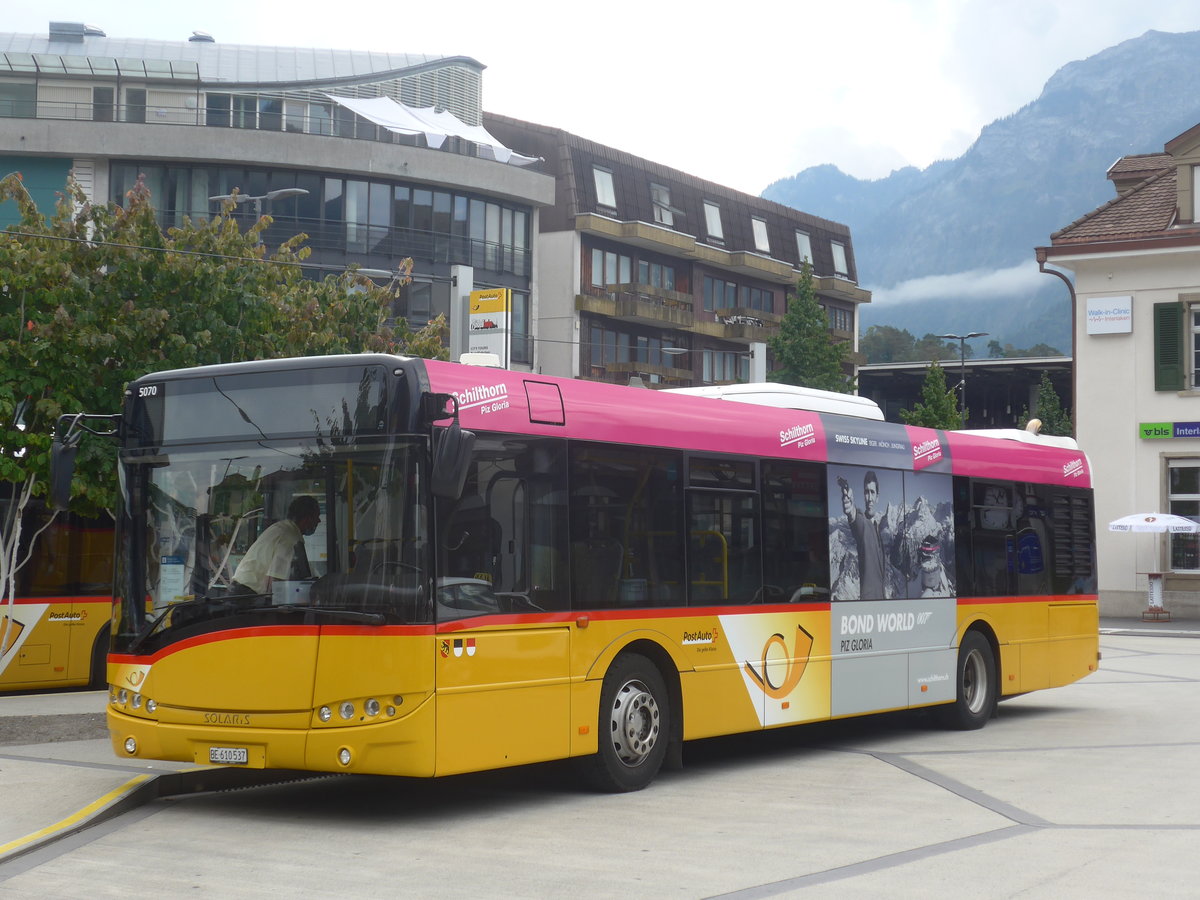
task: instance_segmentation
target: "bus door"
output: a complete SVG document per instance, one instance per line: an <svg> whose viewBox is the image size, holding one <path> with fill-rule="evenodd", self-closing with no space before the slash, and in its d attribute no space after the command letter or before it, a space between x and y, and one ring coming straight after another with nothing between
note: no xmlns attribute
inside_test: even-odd
<svg viewBox="0 0 1200 900"><path fill-rule="evenodd" d="M72 627L77 615L71 595L75 585L71 528L65 515L52 522L42 532L44 512L39 507L29 512L24 527L28 536L40 532L27 562L19 573L16 587L18 599L11 609L5 602L0 608L0 648L5 684L41 683L66 680L69 661Z"/></svg>
<svg viewBox="0 0 1200 900"><path fill-rule="evenodd" d="M559 758L569 755L571 626L553 613L568 609L567 498L564 481L565 443L522 436L478 435L473 469L460 500L439 507L435 661L437 685L438 775Z"/></svg>
<svg viewBox="0 0 1200 900"><path fill-rule="evenodd" d="M51 681L64 678L69 643L68 632L60 625L48 621L51 615L68 616L70 605L45 602L18 601L11 610L6 603L0 606L0 683L10 686Z"/></svg>

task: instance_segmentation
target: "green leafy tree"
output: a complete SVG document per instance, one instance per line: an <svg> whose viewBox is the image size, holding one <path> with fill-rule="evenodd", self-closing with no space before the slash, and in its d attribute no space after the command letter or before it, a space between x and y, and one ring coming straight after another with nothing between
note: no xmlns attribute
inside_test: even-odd
<svg viewBox="0 0 1200 900"><path fill-rule="evenodd" d="M768 341L778 367L768 375L771 381L850 394L854 389L853 379L845 375L844 366L850 347L847 343L831 339L827 314L817 301L813 286L811 266L805 261L794 292L788 298L787 308L778 333Z"/></svg>
<svg viewBox="0 0 1200 900"><path fill-rule="evenodd" d="M859 349L865 356L869 363L889 363L910 361L914 359L915 338L909 331L886 325L872 325L862 335L859 342Z"/></svg>
<svg viewBox="0 0 1200 900"><path fill-rule="evenodd" d="M912 410L900 410L900 417L906 424L949 430L963 428L964 417L959 409L955 393L947 389L945 371L936 361L932 361L928 369L922 388L922 401L917 403Z"/></svg>
<svg viewBox="0 0 1200 900"><path fill-rule="evenodd" d="M1061 401L1051 381L1047 372L1043 371L1038 387L1036 402L1036 416L1041 422L1040 433L1059 436L1073 436L1074 430L1072 419L1063 408ZM1023 411L1020 420L1023 429L1033 417L1027 406Z"/></svg>
<svg viewBox="0 0 1200 900"><path fill-rule="evenodd" d="M242 360L329 353L388 351L444 358L441 318L415 334L402 320L390 326L392 292L352 270L317 280L303 278L301 265L310 252L300 234L269 255L259 236L271 221L265 216L243 233L231 216L232 202L216 217L163 231L157 222L148 191L140 184L127 194L125 204L90 204L77 184L69 182L51 219L42 216L16 174L0 179L0 201L17 205L21 222L0 235L0 505L0 595L12 599L20 558L22 513L32 499L45 494L50 442L59 415L72 412L118 414L127 382L152 370ZM79 444L71 509L94 516L115 506L115 456L109 443L96 439ZM400 267L392 284L407 282L412 260Z"/></svg>
<svg viewBox="0 0 1200 900"><path fill-rule="evenodd" d="M913 360L927 360L934 361L955 360L959 359L960 349L956 342L947 341L931 333L926 333L917 343L914 349ZM967 358L973 357L973 349L967 345L965 354Z"/></svg>

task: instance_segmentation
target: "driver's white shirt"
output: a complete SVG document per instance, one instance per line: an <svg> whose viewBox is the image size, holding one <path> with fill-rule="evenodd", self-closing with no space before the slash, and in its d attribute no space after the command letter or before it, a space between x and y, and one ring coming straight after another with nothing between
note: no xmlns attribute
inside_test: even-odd
<svg viewBox="0 0 1200 900"><path fill-rule="evenodd" d="M303 538L299 526L290 519L284 519L268 527L249 549L235 570L233 580L259 593L266 593L268 579L281 580L288 578L296 545Z"/></svg>

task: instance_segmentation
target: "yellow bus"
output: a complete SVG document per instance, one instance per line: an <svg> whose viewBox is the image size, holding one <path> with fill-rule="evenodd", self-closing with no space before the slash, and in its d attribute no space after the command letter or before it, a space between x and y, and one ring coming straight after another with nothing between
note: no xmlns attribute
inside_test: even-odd
<svg viewBox="0 0 1200 900"><path fill-rule="evenodd" d="M101 690L106 684L106 661L112 600L113 554L113 524L63 513L51 518L44 505L36 501L24 511L18 569L12 596L0 600L0 692L90 686ZM5 522L16 512L5 508L9 502L7 493L0 500Z"/></svg>
<svg viewBox="0 0 1200 900"><path fill-rule="evenodd" d="M983 436L891 424L871 416L786 408L385 355L365 355L243 363L155 373L130 385L119 428L121 486L108 719L114 750L123 759L155 758L237 766L433 777L572 757L591 784L613 792L643 788L665 764L679 765L688 740L899 709L932 707L951 728L981 728L1000 698L1072 682L1097 669L1099 656L1090 464L1073 442L1017 433ZM73 425L61 435L64 449L79 438Z"/></svg>

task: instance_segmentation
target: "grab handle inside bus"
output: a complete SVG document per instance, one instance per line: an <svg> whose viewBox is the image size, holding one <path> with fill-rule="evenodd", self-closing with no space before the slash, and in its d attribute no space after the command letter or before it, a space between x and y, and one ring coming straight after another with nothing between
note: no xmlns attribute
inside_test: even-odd
<svg viewBox="0 0 1200 900"><path fill-rule="evenodd" d="M460 428L457 399L452 394L425 394L423 398L425 415L431 427L433 459L431 478L431 491L435 496L456 501L461 495L469 470L475 438L475 433ZM435 421L451 418L450 425L436 428Z"/></svg>

